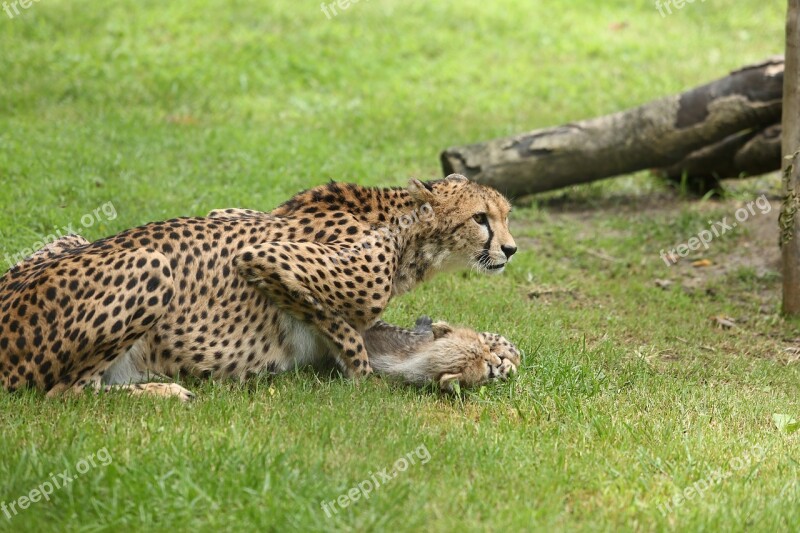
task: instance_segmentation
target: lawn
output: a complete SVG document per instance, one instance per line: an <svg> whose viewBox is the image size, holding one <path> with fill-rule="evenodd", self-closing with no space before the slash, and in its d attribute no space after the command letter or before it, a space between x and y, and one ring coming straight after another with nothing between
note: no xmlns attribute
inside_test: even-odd
<svg viewBox="0 0 800 533"><path fill-rule="evenodd" d="M409 326L421 313L505 335L524 351L524 364L515 379L454 395L410 388L375 378L356 383L303 370L247 384L189 382L198 399L191 404L109 395L47 400L34 393L0 394L0 504L6 505L58 481L65 485L23 509L0 510L0 530L19 531L419 531L790 531L800 525L798 435L777 429L773 414L800 416L800 324L779 317L780 279L776 263L778 175L735 183L722 202L685 197L644 173L520 200L511 221L521 251L504 276L487 278L473 273L443 275L392 303L385 319ZM410 177L439 177L438 152L446 147L617 111L721 76L733 69L781 52L785 3L748 0L693 2L662 17L651 1L362 0L328 18L317 2L302 0L174 2L147 0L108 2L41 0L12 18L0 11L0 254L9 260L47 235L72 229L92 240L149 221L234 206L268 210L299 190L332 179L372 185L401 185ZM709 250L690 259L710 259L711 267L695 268L686 260L668 268L659 256L764 193L776 207L712 242Z"/></svg>

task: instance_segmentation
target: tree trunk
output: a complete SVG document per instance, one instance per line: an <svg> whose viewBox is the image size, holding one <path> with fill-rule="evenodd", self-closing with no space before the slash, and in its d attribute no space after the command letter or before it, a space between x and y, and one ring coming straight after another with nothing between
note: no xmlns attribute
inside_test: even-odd
<svg viewBox="0 0 800 533"><path fill-rule="evenodd" d="M746 67L712 83L629 110L611 115L552 128L542 129L508 138L447 149L441 155L444 174L461 173L478 182L490 185L512 196L535 193L651 168L667 167L677 163L696 151L744 130L763 128L779 121L783 86L783 62L781 58L774 58L763 63Z"/></svg>
<svg viewBox="0 0 800 533"><path fill-rule="evenodd" d="M780 219L783 278L783 312L788 315L800 316L800 228L797 213L800 202L800 163L796 154L800 146L800 27L797 22L800 15L800 0L788 0L786 30L786 72L784 80L783 115L782 121L783 131L782 151L784 156L783 162L784 176L784 198L781 210Z"/></svg>
<svg viewBox="0 0 800 533"><path fill-rule="evenodd" d="M720 179L759 175L781 170L781 136L782 130L780 124L775 124L762 130L741 132L730 136L718 143L701 149L691 154L687 158L672 166L654 171L660 176L676 182L683 182L684 178L689 189L701 193L721 188L719 183Z"/></svg>

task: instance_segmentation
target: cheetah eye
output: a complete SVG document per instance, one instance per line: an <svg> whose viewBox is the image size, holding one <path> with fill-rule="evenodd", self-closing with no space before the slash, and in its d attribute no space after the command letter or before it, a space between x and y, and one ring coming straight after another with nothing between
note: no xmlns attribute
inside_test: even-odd
<svg viewBox="0 0 800 533"><path fill-rule="evenodd" d="M478 213L473 216L473 220L477 223L481 225L487 225L488 221L488 219L486 213Z"/></svg>

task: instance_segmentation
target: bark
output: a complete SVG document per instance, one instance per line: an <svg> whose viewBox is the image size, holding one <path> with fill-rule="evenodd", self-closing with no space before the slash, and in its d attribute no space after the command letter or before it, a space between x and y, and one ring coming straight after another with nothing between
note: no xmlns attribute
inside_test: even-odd
<svg viewBox="0 0 800 533"><path fill-rule="evenodd" d="M716 189L720 189L719 180L729 178L738 178L763 174L781 169L781 136L782 130L780 124L775 124L762 130L746 131L732 135L717 143L694 152L678 163L667 168L656 170L655 173L674 182L685 182L691 190L702 193Z"/></svg>
<svg viewBox="0 0 800 533"><path fill-rule="evenodd" d="M783 313L794 316L800 315L800 228L797 213L800 202L800 166L796 152L800 146L800 27L797 22L800 15L800 0L788 0L786 31L786 72L784 83L782 152L784 156L783 162L784 176L784 198L781 210L780 219L783 278Z"/></svg>
<svg viewBox="0 0 800 533"><path fill-rule="evenodd" d="M716 81L680 94L660 99L627 111L557 127L538 130L512 137L447 149L440 155L445 175L459 172L478 182L490 185L512 196L536 193L646 169L668 167L679 162L698 150L745 130L760 129L780 121L783 84L783 58L774 58L760 64L748 66Z"/></svg>

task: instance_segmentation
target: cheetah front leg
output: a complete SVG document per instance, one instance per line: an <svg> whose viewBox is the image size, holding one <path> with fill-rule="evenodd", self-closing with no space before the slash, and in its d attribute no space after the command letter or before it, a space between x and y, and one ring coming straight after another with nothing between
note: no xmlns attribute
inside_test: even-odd
<svg viewBox="0 0 800 533"><path fill-rule="evenodd" d="M300 320L314 325L328 340L333 346L337 361L348 377L365 376L372 373L362 334L381 312L388 298L388 291L379 293L379 298L370 297L367 303L367 294L358 292L355 278L359 276L352 267L346 267L337 259L340 249L333 245L310 242L269 242L245 248L233 258L234 264L247 281L265 292L271 300L283 310Z"/></svg>
<svg viewBox="0 0 800 533"><path fill-rule="evenodd" d="M166 398L174 397L184 402L187 402L194 399L195 395L183 387L175 383L147 382L149 383L139 383L112 385L103 386L97 389L106 392L114 392L118 391L127 393L134 396L152 396Z"/></svg>

